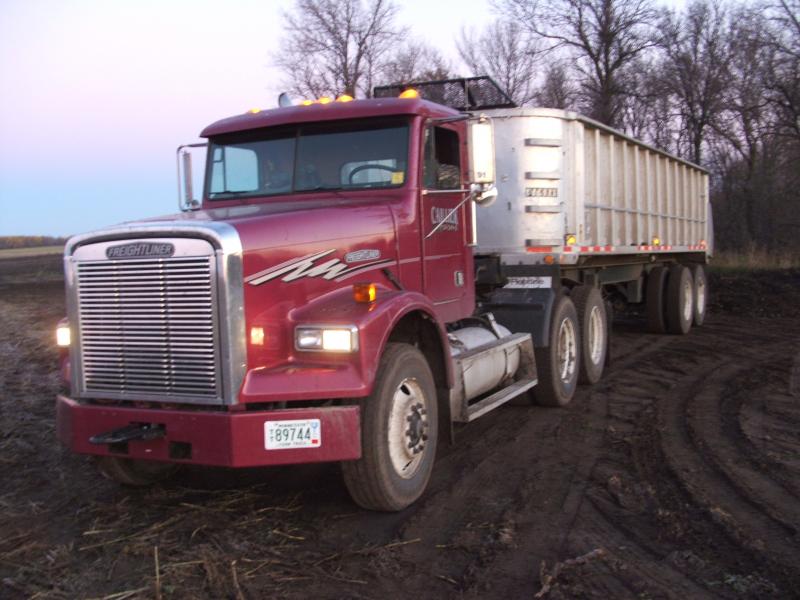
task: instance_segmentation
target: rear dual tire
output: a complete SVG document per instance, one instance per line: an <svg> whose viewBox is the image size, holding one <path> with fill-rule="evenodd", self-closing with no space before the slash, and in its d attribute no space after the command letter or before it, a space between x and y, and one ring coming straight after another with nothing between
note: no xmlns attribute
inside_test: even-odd
<svg viewBox="0 0 800 600"><path fill-rule="evenodd" d="M574 304L569 297L562 295L556 298L552 312L549 336L549 346L534 349L537 368L538 382L533 389L533 399L540 405L553 407L564 406L570 402L576 389L580 372L580 340L578 315Z"/></svg>
<svg viewBox="0 0 800 600"><path fill-rule="evenodd" d="M576 309L580 331L580 338L581 356L579 372L579 382L583 384L594 384L601 379L607 359L609 344L609 322L606 305L599 289L586 285L582 285L575 288L570 294Z"/></svg>

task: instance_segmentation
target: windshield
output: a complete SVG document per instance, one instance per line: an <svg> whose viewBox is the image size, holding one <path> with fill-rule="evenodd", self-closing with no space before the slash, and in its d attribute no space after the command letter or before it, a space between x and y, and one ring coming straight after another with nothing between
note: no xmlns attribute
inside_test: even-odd
<svg viewBox="0 0 800 600"><path fill-rule="evenodd" d="M380 124L365 122L316 124L241 134L222 141L216 140L210 143L208 158L207 181L208 199L215 200L322 190L381 188L400 186L405 182L407 174L408 126L406 121L388 122L384 120Z"/></svg>

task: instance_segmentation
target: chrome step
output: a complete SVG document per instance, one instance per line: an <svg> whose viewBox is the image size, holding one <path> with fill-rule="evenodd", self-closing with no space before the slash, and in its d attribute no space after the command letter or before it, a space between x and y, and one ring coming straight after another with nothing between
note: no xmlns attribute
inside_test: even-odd
<svg viewBox="0 0 800 600"><path fill-rule="evenodd" d="M527 391L537 385L538 379L523 379L513 383L510 385L471 405L467 409L467 422L470 422Z"/></svg>

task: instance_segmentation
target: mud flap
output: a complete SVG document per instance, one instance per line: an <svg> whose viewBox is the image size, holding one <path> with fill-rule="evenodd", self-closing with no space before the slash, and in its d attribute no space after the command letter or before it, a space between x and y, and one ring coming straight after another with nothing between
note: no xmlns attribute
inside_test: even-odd
<svg viewBox="0 0 800 600"><path fill-rule="evenodd" d="M492 292L489 302L483 305L484 309L493 313L496 321L515 333L530 333L535 348L549 347L549 330L552 311L556 296L556 292L551 288L518 289L512 288L501 288Z"/></svg>

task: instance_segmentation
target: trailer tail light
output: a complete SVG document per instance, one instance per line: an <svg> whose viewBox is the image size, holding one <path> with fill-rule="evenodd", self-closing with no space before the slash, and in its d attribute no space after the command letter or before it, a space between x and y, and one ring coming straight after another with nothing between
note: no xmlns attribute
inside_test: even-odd
<svg viewBox="0 0 800 600"><path fill-rule="evenodd" d="M655 246L659 246L661 243L660 238L656 237L655 236L652 240L652 245Z"/></svg>
<svg viewBox="0 0 800 600"><path fill-rule="evenodd" d="M373 283L366 284L362 283L353 285L353 296L355 301L359 303L370 303L375 301L377 296L377 286Z"/></svg>
<svg viewBox="0 0 800 600"><path fill-rule="evenodd" d="M71 332L68 324L59 324L56 329L56 338L57 346L63 348L69 347L71 343Z"/></svg>
<svg viewBox="0 0 800 600"><path fill-rule="evenodd" d="M565 245L568 246L572 246L576 244L577 240L576 236L573 234L567 234L565 238Z"/></svg>

